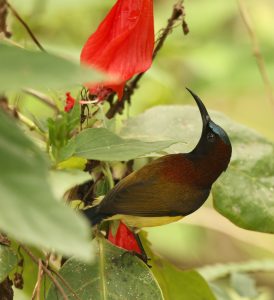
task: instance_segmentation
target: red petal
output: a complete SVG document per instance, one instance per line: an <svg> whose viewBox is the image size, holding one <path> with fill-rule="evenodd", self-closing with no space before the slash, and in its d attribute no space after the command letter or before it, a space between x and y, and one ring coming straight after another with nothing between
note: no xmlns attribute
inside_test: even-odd
<svg viewBox="0 0 274 300"><path fill-rule="evenodd" d="M128 228L124 223L120 222L115 238L112 234L111 230L109 230L108 239L110 242L117 246L127 250L129 251L133 251L137 253L142 254L142 252L136 240L135 236Z"/></svg>
<svg viewBox="0 0 274 300"><path fill-rule="evenodd" d="M65 111L68 112L74 107L75 103L76 100L73 98L69 92L67 92L66 95L66 106L64 108Z"/></svg>
<svg viewBox="0 0 274 300"><path fill-rule="evenodd" d="M136 74L146 71L151 65L154 46L153 2L153 0L118 0L111 10L99 26L97 30L92 34L82 49L81 58L81 62L90 65L103 71L112 76L118 77L121 84L117 84L117 82L106 82L104 85L111 88L118 93L120 99L123 93L123 89L126 81Z"/></svg>

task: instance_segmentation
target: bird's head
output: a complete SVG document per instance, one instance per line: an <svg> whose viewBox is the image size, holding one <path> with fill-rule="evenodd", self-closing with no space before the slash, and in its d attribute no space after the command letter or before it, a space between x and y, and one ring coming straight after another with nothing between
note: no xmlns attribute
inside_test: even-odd
<svg viewBox="0 0 274 300"><path fill-rule="evenodd" d="M231 155L232 149L230 140L226 132L218 125L212 121L208 113L206 108L201 100L197 95L187 88L187 89L193 97L196 102L200 112L202 118L203 126L201 137L197 145L192 152L193 154L200 155L214 153L215 148L222 149L222 153L224 160L226 160L228 165Z"/></svg>

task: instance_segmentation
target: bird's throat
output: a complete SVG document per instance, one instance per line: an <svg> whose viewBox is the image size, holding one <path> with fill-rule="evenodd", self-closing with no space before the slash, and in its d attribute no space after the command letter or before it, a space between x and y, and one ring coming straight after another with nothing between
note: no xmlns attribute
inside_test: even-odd
<svg viewBox="0 0 274 300"><path fill-rule="evenodd" d="M231 149L229 149L225 143L219 142L209 154L206 153L192 154L192 160L195 166L196 171L197 170L194 182L199 186L206 187L210 187L217 179L226 169L229 163L231 155Z"/></svg>

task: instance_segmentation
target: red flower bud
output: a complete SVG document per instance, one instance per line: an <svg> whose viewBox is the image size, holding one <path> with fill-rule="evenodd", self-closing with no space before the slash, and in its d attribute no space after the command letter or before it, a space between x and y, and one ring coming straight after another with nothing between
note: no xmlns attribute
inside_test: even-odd
<svg viewBox="0 0 274 300"><path fill-rule="evenodd" d="M123 92L126 81L133 77L136 74L146 71L151 65L154 46L154 32L153 9L153 0L118 0L111 10L93 34L88 39L82 50L81 57L81 63L89 65L102 71L115 78L115 81L110 81L95 85L87 85L92 93L104 88L110 88L118 94L119 100L123 96Z"/></svg>
<svg viewBox="0 0 274 300"><path fill-rule="evenodd" d="M70 92L67 92L66 95L66 106L64 108L65 111L68 112L74 107L75 103L76 100L71 96Z"/></svg>
<svg viewBox="0 0 274 300"><path fill-rule="evenodd" d="M139 254L143 254L136 240L135 236L128 228L124 223L120 222L118 229L115 236L114 237L110 228L108 235L108 240L115 245L129 251L133 251Z"/></svg>

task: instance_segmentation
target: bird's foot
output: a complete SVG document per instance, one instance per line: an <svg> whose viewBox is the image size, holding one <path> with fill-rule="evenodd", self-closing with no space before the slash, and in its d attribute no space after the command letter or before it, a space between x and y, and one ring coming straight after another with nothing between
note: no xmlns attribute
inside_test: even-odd
<svg viewBox="0 0 274 300"><path fill-rule="evenodd" d="M130 255L135 256L142 260L149 268L152 268L152 266L148 264L148 261L152 260L150 259L152 258L148 258L146 254L147 253L141 253L141 254L134 251L126 251L122 254L122 258L125 255L129 254Z"/></svg>

